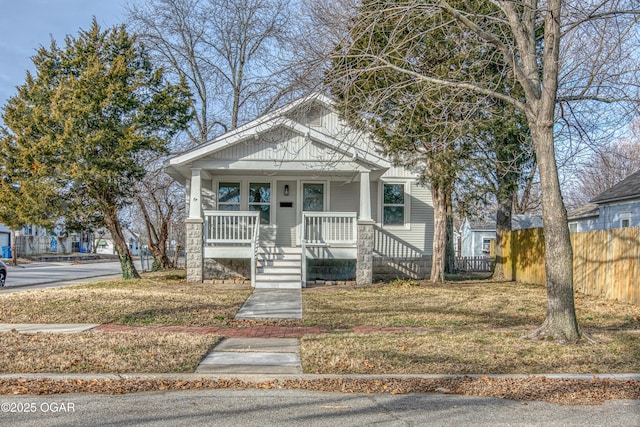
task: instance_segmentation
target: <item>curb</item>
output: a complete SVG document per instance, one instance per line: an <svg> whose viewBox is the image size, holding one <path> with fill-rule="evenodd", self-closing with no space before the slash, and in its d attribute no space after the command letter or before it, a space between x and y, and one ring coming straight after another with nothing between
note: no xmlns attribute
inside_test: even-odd
<svg viewBox="0 0 640 427"><path fill-rule="evenodd" d="M161 380L194 381L202 379L215 379L226 380L235 379L250 382L256 382L280 380L320 380L324 379L341 380L377 380L381 381L418 379L433 380L468 379L517 379L521 380L545 378L553 380L630 381L640 381L640 374L635 373L619 374L462 374L458 375L442 374L389 374L385 375L373 374L347 374L343 375L335 374L221 374L191 373L158 373L140 374L136 373L126 374L67 374L45 373L23 373L21 374L0 374L0 380L35 379L57 380L61 381L68 380L80 380L84 381L99 380Z"/></svg>

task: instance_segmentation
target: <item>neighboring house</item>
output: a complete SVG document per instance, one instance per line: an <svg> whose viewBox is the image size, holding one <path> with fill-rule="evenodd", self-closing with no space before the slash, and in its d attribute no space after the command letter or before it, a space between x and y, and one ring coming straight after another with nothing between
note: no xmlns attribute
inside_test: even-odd
<svg viewBox="0 0 640 427"><path fill-rule="evenodd" d="M640 171L637 171L623 180L597 196L588 204L569 213L569 225L570 231L575 232L640 226Z"/></svg>
<svg viewBox="0 0 640 427"><path fill-rule="evenodd" d="M374 278L427 277L430 271L433 229L433 209L430 190L418 182L418 176L405 169L392 166L388 159L377 153L369 136L354 130L340 120L329 99L320 94L301 99L169 160L165 171L187 188L187 281L194 282L215 278L250 277L255 287L288 288L298 287L314 280L355 280L359 283L370 283Z"/></svg>
<svg viewBox="0 0 640 427"><path fill-rule="evenodd" d="M88 252L90 249L90 233L66 233L62 222L54 227L51 232L43 227L27 225L16 231L16 247L19 256L32 256L52 254L69 254L73 252ZM11 230L6 226L0 223L0 248L10 246L11 244Z"/></svg>
<svg viewBox="0 0 640 427"><path fill-rule="evenodd" d="M97 254L105 254L110 255L117 254L114 242L110 233L105 230L101 230L94 233L93 237L94 239L94 244ZM140 236L136 233L127 228L123 228L122 231L128 247L132 255L135 256L139 255L141 245L140 244Z"/></svg>
<svg viewBox="0 0 640 427"><path fill-rule="evenodd" d="M0 224L0 248L3 247L9 247L11 244L11 231L8 227L3 224Z"/></svg>
<svg viewBox="0 0 640 427"><path fill-rule="evenodd" d="M460 256L467 257L489 256L491 243L496 237L496 223L495 219L482 219L472 220L465 218L460 231L461 237L461 247ZM513 215L511 222L512 230L516 230L542 227L542 217L533 215Z"/></svg>

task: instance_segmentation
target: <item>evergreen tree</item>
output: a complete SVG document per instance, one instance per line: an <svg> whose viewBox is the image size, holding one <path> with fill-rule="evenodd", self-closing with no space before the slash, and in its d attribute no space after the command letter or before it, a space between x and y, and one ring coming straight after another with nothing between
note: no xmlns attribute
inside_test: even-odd
<svg viewBox="0 0 640 427"><path fill-rule="evenodd" d="M2 175L0 186L0 221L9 225L32 224L50 227L60 219L99 218L110 232L115 244L125 278L138 277L125 241L118 216L120 209L131 202L134 183L145 175L144 154L165 152L167 141L177 132L184 129L189 119L190 94L184 83L170 84L164 79L162 70L153 67L145 50L122 26L102 31L94 18L91 29L79 32L77 39L67 35L63 49L53 41L48 49L41 47L34 56L35 74L27 73L26 80L4 108L2 116L5 126L0 137L0 168Z"/></svg>

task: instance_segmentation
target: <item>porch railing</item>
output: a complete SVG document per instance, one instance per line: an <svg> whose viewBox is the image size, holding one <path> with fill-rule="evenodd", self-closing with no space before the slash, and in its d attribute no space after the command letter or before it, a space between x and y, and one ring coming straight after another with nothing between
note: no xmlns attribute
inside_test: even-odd
<svg viewBox="0 0 640 427"><path fill-rule="evenodd" d="M260 223L260 212L246 211L204 211L204 243L212 245L219 244L242 244L251 246L251 281L253 287L255 285L256 261L257 255Z"/></svg>
<svg viewBox="0 0 640 427"><path fill-rule="evenodd" d="M309 246L348 245L355 245L357 237L357 221L355 212L303 212L302 231L302 243Z"/></svg>
<svg viewBox="0 0 640 427"><path fill-rule="evenodd" d="M302 222L301 251L302 285L306 287L307 266L306 265L306 249L309 247L318 247L341 246L353 247L357 245L357 214L354 212L303 212Z"/></svg>

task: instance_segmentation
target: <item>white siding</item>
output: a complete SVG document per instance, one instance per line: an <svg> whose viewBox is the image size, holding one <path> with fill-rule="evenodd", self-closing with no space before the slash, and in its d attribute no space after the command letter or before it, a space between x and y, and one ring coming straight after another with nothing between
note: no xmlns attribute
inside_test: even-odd
<svg viewBox="0 0 640 427"><path fill-rule="evenodd" d="M374 250L381 255L395 257L410 257L423 255L432 253L433 229L433 208L431 196L429 189L423 186L419 185L414 181L408 181L407 185L410 185L410 196L409 200L410 206L410 222L408 227L387 227L380 225L379 231L376 235L376 245ZM381 199L377 204L382 203ZM381 223L381 219L377 222Z"/></svg>
<svg viewBox="0 0 640 427"><path fill-rule="evenodd" d="M348 184L344 184L338 181L330 182L330 203L331 211L338 212L359 212L359 190L360 182L353 182Z"/></svg>

